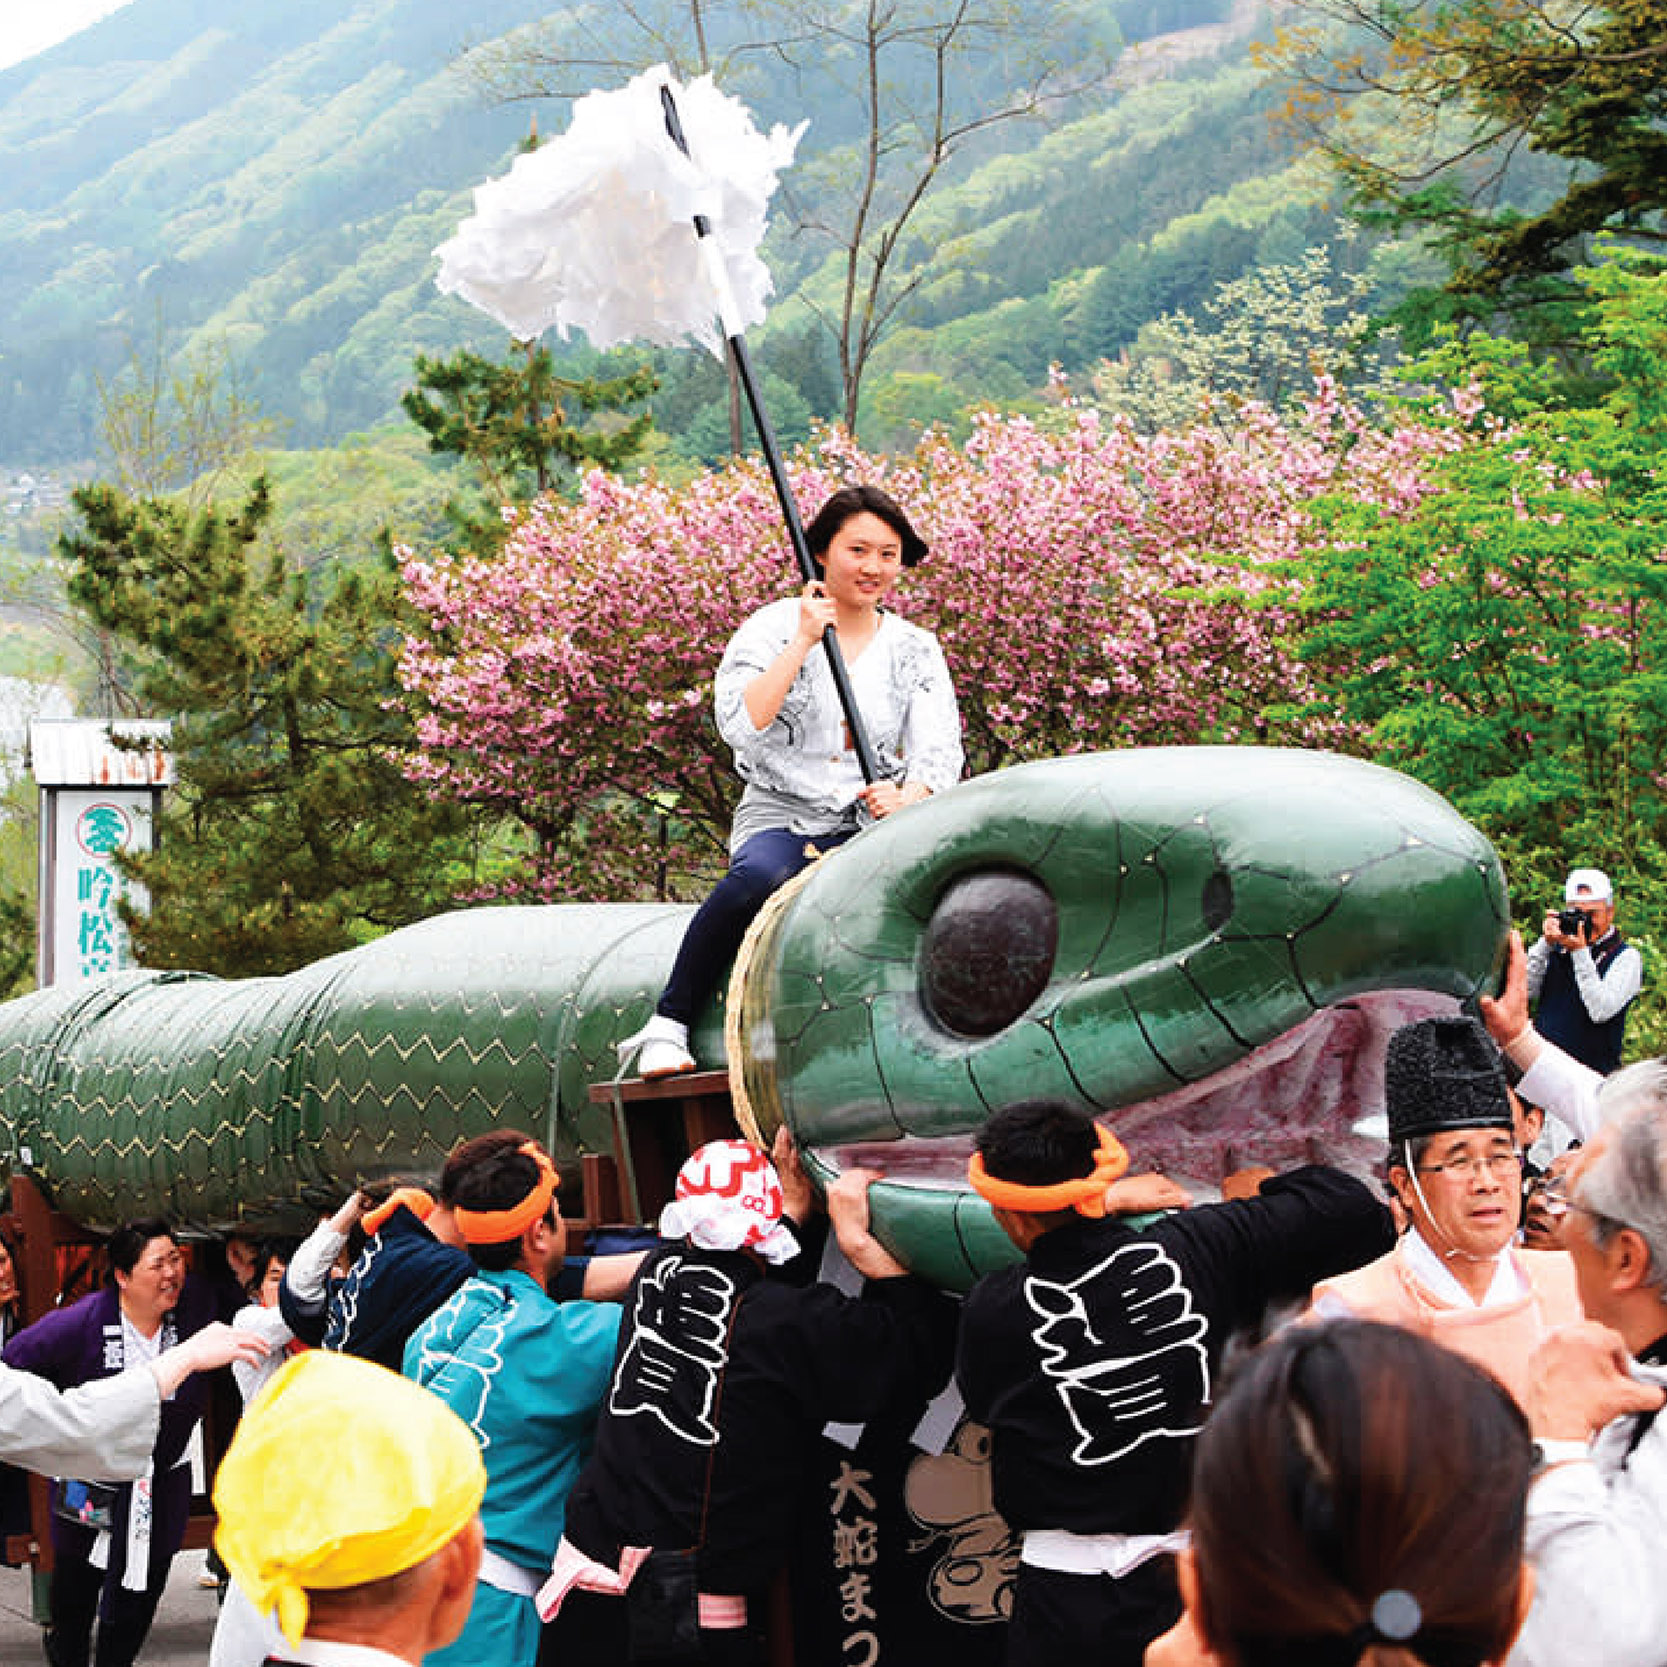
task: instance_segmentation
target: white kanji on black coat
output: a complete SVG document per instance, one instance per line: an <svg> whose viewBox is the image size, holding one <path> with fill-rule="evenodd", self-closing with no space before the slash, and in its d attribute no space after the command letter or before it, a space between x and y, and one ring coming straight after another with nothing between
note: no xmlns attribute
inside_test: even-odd
<svg viewBox="0 0 1667 1667"><path fill-rule="evenodd" d="M717 1389L727 1358L727 1344L736 1284L720 1269L672 1254L645 1272L636 1284L630 1341L617 1367L608 1407L616 1417L647 1413L658 1419L670 1432L697 1446L712 1446L719 1436L712 1415Z"/></svg>
<svg viewBox="0 0 1667 1667"><path fill-rule="evenodd" d="M1046 1376L1054 1382L1079 1441L1071 1457L1087 1466L1113 1462L1150 1439L1196 1433L1211 1391L1205 1341L1208 1325L1196 1308L1178 1266L1157 1243L1126 1244L1076 1279L1062 1284L1030 1275L1024 1285L1026 1299L1041 1321L1032 1332ZM1088 1307L1121 1316L1114 1335L1097 1334Z"/></svg>

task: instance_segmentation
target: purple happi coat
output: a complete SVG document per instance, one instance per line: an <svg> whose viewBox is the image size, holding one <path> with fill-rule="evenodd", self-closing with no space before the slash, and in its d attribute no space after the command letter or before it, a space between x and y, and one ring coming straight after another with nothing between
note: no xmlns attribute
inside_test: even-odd
<svg viewBox="0 0 1667 1667"><path fill-rule="evenodd" d="M39 1374L63 1390L113 1375L122 1368L121 1317L118 1292L112 1285L48 1314L14 1336L3 1351L4 1364ZM184 1536L190 1506L191 1468L181 1461L192 1431L203 1415L207 1394L205 1376L194 1373L163 1406L154 1454L154 1509L147 1585L163 1577ZM194 1334L213 1318L213 1293L201 1280L188 1276L171 1316L178 1339ZM96 1540L96 1531L55 1517L51 1526L56 1555L86 1561ZM120 1486L115 1503L110 1562L113 1585L121 1578L132 1484Z"/></svg>

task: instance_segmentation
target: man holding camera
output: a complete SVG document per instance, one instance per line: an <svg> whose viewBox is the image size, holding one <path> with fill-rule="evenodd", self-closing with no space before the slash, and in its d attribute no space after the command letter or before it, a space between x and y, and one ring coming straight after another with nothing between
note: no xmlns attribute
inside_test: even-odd
<svg viewBox="0 0 1667 1667"><path fill-rule="evenodd" d="M1626 1011L1641 989L1642 963L1638 950L1626 944L1614 927L1614 898L1610 880L1600 869L1582 868L1570 872L1565 887L1565 908L1546 912L1540 938L1527 953L1528 992L1538 1003L1536 1027L1540 1034L1597 1072L1607 1075L1621 1063Z"/></svg>

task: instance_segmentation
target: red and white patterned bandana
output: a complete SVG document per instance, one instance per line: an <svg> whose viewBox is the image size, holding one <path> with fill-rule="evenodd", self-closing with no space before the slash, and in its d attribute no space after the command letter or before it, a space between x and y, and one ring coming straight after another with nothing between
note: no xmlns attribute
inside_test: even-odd
<svg viewBox="0 0 1667 1667"><path fill-rule="evenodd" d="M776 1265L798 1253L798 1243L783 1221L784 1197L780 1180L770 1160L760 1149L743 1140L720 1140L705 1144L687 1160L677 1175L674 1201L663 1210L658 1230L666 1238L688 1238L700 1248L712 1250L752 1249Z"/></svg>

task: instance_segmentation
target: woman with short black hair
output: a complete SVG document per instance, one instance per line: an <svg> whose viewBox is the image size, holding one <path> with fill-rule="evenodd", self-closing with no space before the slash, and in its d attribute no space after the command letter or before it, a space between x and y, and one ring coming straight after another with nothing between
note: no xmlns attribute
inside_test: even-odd
<svg viewBox="0 0 1667 1667"><path fill-rule="evenodd" d="M189 1515L191 1477L184 1450L206 1404L204 1379L192 1376L164 1402L149 1471L136 1481L110 1488L67 1477L54 1484L52 1623L46 1635L47 1658L56 1667L131 1667L145 1640ZM5 1364L36 1373L64 1390L149 1363L214 1320L212 1295L202 1283L188 1278L184 1255L168 1222L151 1218L126 1224L111 1234L105 1246L112 1273L106 1287L44 1317L18 1334L4 1350Z"/></svg>
<svg viewBox="0 0 1667 1667"><path fill-rule="evenodd" d="M849 839L868 821L884 818L955 783L964 765L960 720L947 665L936 638L883 606L904 569L918 564L928 548L899 505L879 487L861 483L834 492L804 531L819 574L797 596L771 603L743 621L725 651L714 681L715 719L746 785L731 829L729 870L694 915L649 1024L619 1046L647 1079L694 1069L687 1036L766 899L818 855ZM827 628L835 629L857 706L880 767L880 779L865 784L825 655L815 652Z"/></svg>

